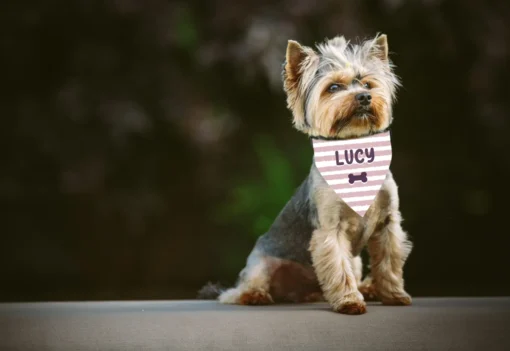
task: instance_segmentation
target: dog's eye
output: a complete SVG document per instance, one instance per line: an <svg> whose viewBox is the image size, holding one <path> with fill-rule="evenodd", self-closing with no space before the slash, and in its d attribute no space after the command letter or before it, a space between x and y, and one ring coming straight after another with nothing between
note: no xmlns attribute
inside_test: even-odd
<svg viewBox="0 0 510 351"><path fill-rule="evenodd" d="M371 89L371 86L369 82L365 82L367 83L364 83L363 87L367 89Z"/></svg>
<svg viewBox="0 0 510 351"><path fill-rule="evenodd" d="M328 87L328 91L331 93L336 92L340 90L342 90L343 87L341 85L337 84L333 84Z"/></svg>

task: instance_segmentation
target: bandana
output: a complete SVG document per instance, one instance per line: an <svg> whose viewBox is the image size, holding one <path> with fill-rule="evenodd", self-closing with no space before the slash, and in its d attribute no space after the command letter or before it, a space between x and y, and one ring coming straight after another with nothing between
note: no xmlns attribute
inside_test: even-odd
<svg viewBox="0 0 510 351"><path fill-rule="evenodd" d="M347 204L362 218L373 202L383 184L388 172L392 157L392 152L390 136L390 131L361 138L342 140L331 140L311 139L314 150L314 160L316 167L326 182L341 198Z"/></svg>

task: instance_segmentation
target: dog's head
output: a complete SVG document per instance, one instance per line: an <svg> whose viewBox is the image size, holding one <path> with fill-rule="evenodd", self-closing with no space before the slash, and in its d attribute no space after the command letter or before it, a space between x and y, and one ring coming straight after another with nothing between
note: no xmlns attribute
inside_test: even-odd
<svg viewBox="0 0 510 351"><path fill-rule="evenodd" d="M311 48L302 46L297 41L289 41L283 71L284 89L287 95L288 108L292 111L294 127L311 136L347 138L364 136L386 129L392 121L392 104L395 98L396 91L400 83L393 71L393 66L388 57L387 37L382 34L372 39L356 44L348 43L342 35L318 45L316 51Z"/></svg>

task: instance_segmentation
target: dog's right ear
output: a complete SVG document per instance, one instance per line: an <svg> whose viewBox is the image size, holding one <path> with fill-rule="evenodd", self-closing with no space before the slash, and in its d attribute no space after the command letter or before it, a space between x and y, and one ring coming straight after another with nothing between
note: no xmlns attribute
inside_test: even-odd
<svg viewBox="0 0 510 351"><path fill-rule="evenodd" d="M289 39L286 54L286 59L283 71L284 89L287 95L287 101L288 107L293 111L294 119L294 125L299 129L304 128L306 124L303 107L303 92L313 77L313 73L318 62L318 54L312 49L301 45L296 41Z"/></svg>
<svg viewBox="0 0 510 351"><path fill-rule="evenodd" d="M312 66L317 56L313 49L301 45L296 41L289 39L286 52L286 58L283 69L283 73L284 87L287 94L290 95L298 94L298 90L305 71Z"/></svg>
<svg viewBox="0 0 510 351"><path fill-rule="evenodd" d="M301 74L302 63L303 63L307 55L304 49L298 42L293 40L289 40L286 53L285 72L285 78L290 81L297 82Z"/></svg>
<svg viewBox="0 0 510 351"><path fill-rule="evenodd" d="M314 57L316 57L316 53L311 48L302 46L298 42L290 39L288 42L286 53L286 58L284 66L284 73L283 71L285 89L288 94L296 90L306 68L312 62Z"/></svg>

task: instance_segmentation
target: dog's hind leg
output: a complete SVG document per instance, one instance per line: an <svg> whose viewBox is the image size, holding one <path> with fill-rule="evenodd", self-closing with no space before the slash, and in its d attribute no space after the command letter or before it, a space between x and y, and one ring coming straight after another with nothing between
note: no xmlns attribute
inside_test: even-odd
<svg viewBox="0 0 510 351"><path fill-rule="evenodd" d="M270 289L271 267L269 259L261 255L256 251L253 251L247 261L247 265L240 273L238 283L236 287L224 291L218 298L219 302L225 304L256 305L264 305L271 304L274 302L272 297L269 292Z"/></svg>

